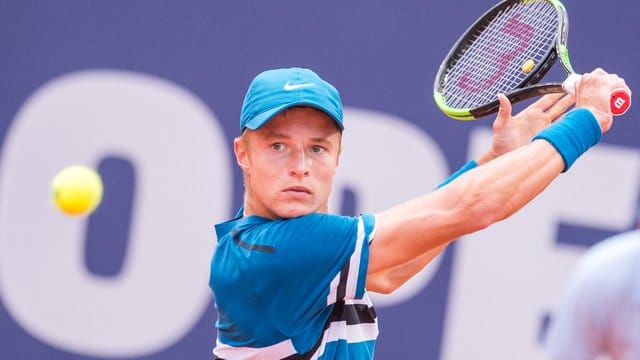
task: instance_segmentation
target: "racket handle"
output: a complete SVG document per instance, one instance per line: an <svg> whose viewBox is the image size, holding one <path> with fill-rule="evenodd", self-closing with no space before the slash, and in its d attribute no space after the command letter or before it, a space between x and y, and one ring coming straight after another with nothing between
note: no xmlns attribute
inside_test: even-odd
<svg viewBox="0 0 640 360"><path fill-rule="evenodd" d="M582 76L578 74L574 73L571 73L562 84L563 89L568 93L573 94L575 94L575 87L577 83L581 78Z"/></svg>
<svg viewBox="0 0 640 360"><path fill-rule="evenodd" d="M611 111L613 115L618 116L624 114L629 108L631 104L631 97L629 93L622 89L617 89L612 92L610 101L610 105ZM575 94L575 85L580 79L582 75L571 73L563 83L562 86L565 91L572 94Z"/></svg>

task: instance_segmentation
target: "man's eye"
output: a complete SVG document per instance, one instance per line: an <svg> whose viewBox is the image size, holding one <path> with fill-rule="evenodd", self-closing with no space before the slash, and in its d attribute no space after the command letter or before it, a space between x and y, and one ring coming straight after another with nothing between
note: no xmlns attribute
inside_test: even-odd
<svg viewBox="0 0 640 360"><path fill-rule="evenodd" d="M317 153L319 153L323 151L324 150L323 147L319 146L314 146L311 148L312 152Z"/></svg>
<svg viewBox="0 0 640 360"><path fill-rule="evenodd" d="M276 143L272 144L272 146L273 149L279 151L277 150L282 150L283 146L283 144L279 143Z"/></svg>

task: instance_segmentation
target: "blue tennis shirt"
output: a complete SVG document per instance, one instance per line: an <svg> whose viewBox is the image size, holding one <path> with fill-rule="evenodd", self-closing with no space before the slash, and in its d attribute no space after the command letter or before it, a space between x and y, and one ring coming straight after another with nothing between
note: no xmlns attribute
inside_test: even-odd
<svg viewBox="0 0 640 360"><path fill-rule="evenodd" d="M235 219L215 225L218 242L211 265L210 284L213 291L218 312L216 347L213 351L215 358L228 360L243 359L267 359L360 360L373 359L375 343L378 333L377 316L365 289L369 250L375 231L375 215L369 214L353 217L316 213L296 218L272 220L256 216L241 217L241 210ZM441 188L479 165L473 159L436 187Z"/></svg>
<svg viewBox="0 0 640 360"><path fill-rule="evenodd" d="M240 217L215 226L218 242L211 265L210 285L213 290L218 313L216 346L213 351L216 358L224 359L372 359L378 330L376 313L367 295L365 288L369 248L375 228L375 217L370 214L353 217L316 213L296 218L271 220L257 216Z"/></svg>

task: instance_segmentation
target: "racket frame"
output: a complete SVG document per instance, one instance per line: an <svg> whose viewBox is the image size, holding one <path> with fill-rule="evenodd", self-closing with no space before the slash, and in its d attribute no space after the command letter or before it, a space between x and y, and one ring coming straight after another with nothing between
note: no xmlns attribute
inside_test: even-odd
<svg viewBox="0 0 640 360"><path fill-rule="evenodd" d="M563 70L568 74L574 73L570 60L567 46L568 30L568 18L566 8L559 0L545 0L555 7L558 18L558 29L554 43L544 57L542 61L538 62L530 72L515 89L506 93L507 98L513 103L551 93L566 92L561 82L538 84L559 58ZM464 54L469 43L468 39L474 36L474 30L487 24L496 17L497 13L519 2L529 2L526 0L505 0L495 5L474 22L456 42L450 50L440 66L434 82L434 99L438 107L448 116L458 120L474 120L495 113L499 107L499 100L493 101L475 108L454 108L447 105L446 99L442 91L449 69L457 61L455 54Z"/></svg>

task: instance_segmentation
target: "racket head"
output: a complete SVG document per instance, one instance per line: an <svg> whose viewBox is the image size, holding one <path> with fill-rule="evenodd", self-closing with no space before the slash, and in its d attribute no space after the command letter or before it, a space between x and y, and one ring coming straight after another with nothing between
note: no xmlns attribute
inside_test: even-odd
<svg viewBox="0 0 640 360"><path fill-rule="evenodd" d="M562 92L561 84L532 85L538 83L559 57L566 72L573 72L569 59L566 45L568 30L566 9L559 0L506 0L497 4L474 22L456 42L439 67L434 84L434 98L437 105L446 115L459 120L473 120L496 112L498 108L497 93L504 93L512 100L518 101L551 92ZM533 66L526 68L527 64Z"/></svg>

